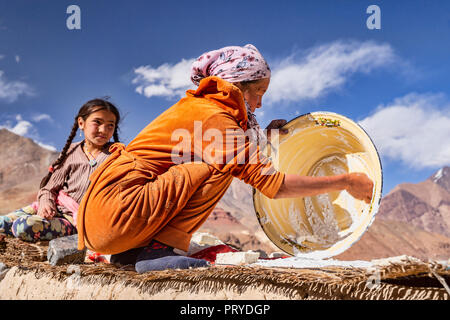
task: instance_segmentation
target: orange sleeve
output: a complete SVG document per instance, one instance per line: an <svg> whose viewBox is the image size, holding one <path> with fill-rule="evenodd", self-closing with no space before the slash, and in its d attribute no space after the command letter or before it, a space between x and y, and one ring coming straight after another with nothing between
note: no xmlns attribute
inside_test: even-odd
<svg viewBox="0 0 450 320"><path fill-rule="evenodd" d="M272 163L261 151L259 146L251 140L230 114L225 112L221 113L217 113L208 118L202 126L203 134L202 148L196 147L194 142L194 151L198 157L202 151L201 156L203 160L221 172L228 173L250 185L257 189L267 197L272 198L276 195L284 180L284 173L276 171Z"/></svg>

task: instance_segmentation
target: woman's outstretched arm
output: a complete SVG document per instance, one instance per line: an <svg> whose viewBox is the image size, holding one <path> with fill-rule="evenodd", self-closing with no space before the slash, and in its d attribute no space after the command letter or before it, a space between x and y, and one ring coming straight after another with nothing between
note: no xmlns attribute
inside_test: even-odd
<svg viewBox="0 0 450 320"><path fill-rule="evenodd" d="M303 176L292 174L286 174L284 181L278 192L275 196L274 199L287 198L292 198L317 195L334 191L338 191L345 190L351 194L354 198L365 201L367 204L371 201L373 189L373 182L363 173L350 173L340 175L319 177Z"/></svg>

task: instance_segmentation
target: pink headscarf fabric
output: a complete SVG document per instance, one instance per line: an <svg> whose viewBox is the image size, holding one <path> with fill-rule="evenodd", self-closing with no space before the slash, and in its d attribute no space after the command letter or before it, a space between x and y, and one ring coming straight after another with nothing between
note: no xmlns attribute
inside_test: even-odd
<svg viewBox="0 0 450 320"><path fill-rule="evenodd" d="M203 54L192 64L191 73L191 79L194 84L198 85L202 79L211 76L216 76L229 82L252 81L270 77L271 73L268 64L258 50L252 44L248 44L243 47L235 46L230 46L208 52Z"/></svg>

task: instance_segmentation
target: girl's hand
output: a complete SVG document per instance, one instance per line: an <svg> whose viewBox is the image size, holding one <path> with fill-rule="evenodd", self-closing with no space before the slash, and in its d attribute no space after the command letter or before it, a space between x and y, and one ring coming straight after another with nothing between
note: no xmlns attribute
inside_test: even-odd
<svg viewBox="0 0 450 320"><path fill-rule="evenodd" d="M373 189L374 183L368 177L365 173L349 173L348 176L348 185L345 190L356 199L365 201L366 203L370 203L372 196Z"/></svg>
<svg viewBox="0 0 450 320"><path fill-rule="evenodd" d="M48 220L50 220L55 216L56 212L56 210L52 205L48 204L42 204L44 205L40 205L38 211L37 215Z"/></svg>

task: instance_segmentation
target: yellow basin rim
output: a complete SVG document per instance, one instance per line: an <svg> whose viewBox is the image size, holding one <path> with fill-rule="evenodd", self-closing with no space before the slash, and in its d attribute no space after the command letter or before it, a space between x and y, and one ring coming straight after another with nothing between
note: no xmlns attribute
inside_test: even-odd
<svg viewBox="0 0 450 320"><path fill-rule="evenodd" d="M321 111L306 114L293 119L282 128L289 132L272 140L273 144L263 149L264 153L271 158L277 170L286 173L307 176L327 176L349 172L365 172L374 182L374 195L370 204L355 199L345 191L330 193L316 196L284 199L269 199L254 188L253 193L253 202L259 223L268 237L275 245L288 254L308 258L325 259L342 253L358 240L372 223L378 210L382 194L382 168L379 155L370 137L358 124L339 114Z"/></svg>

